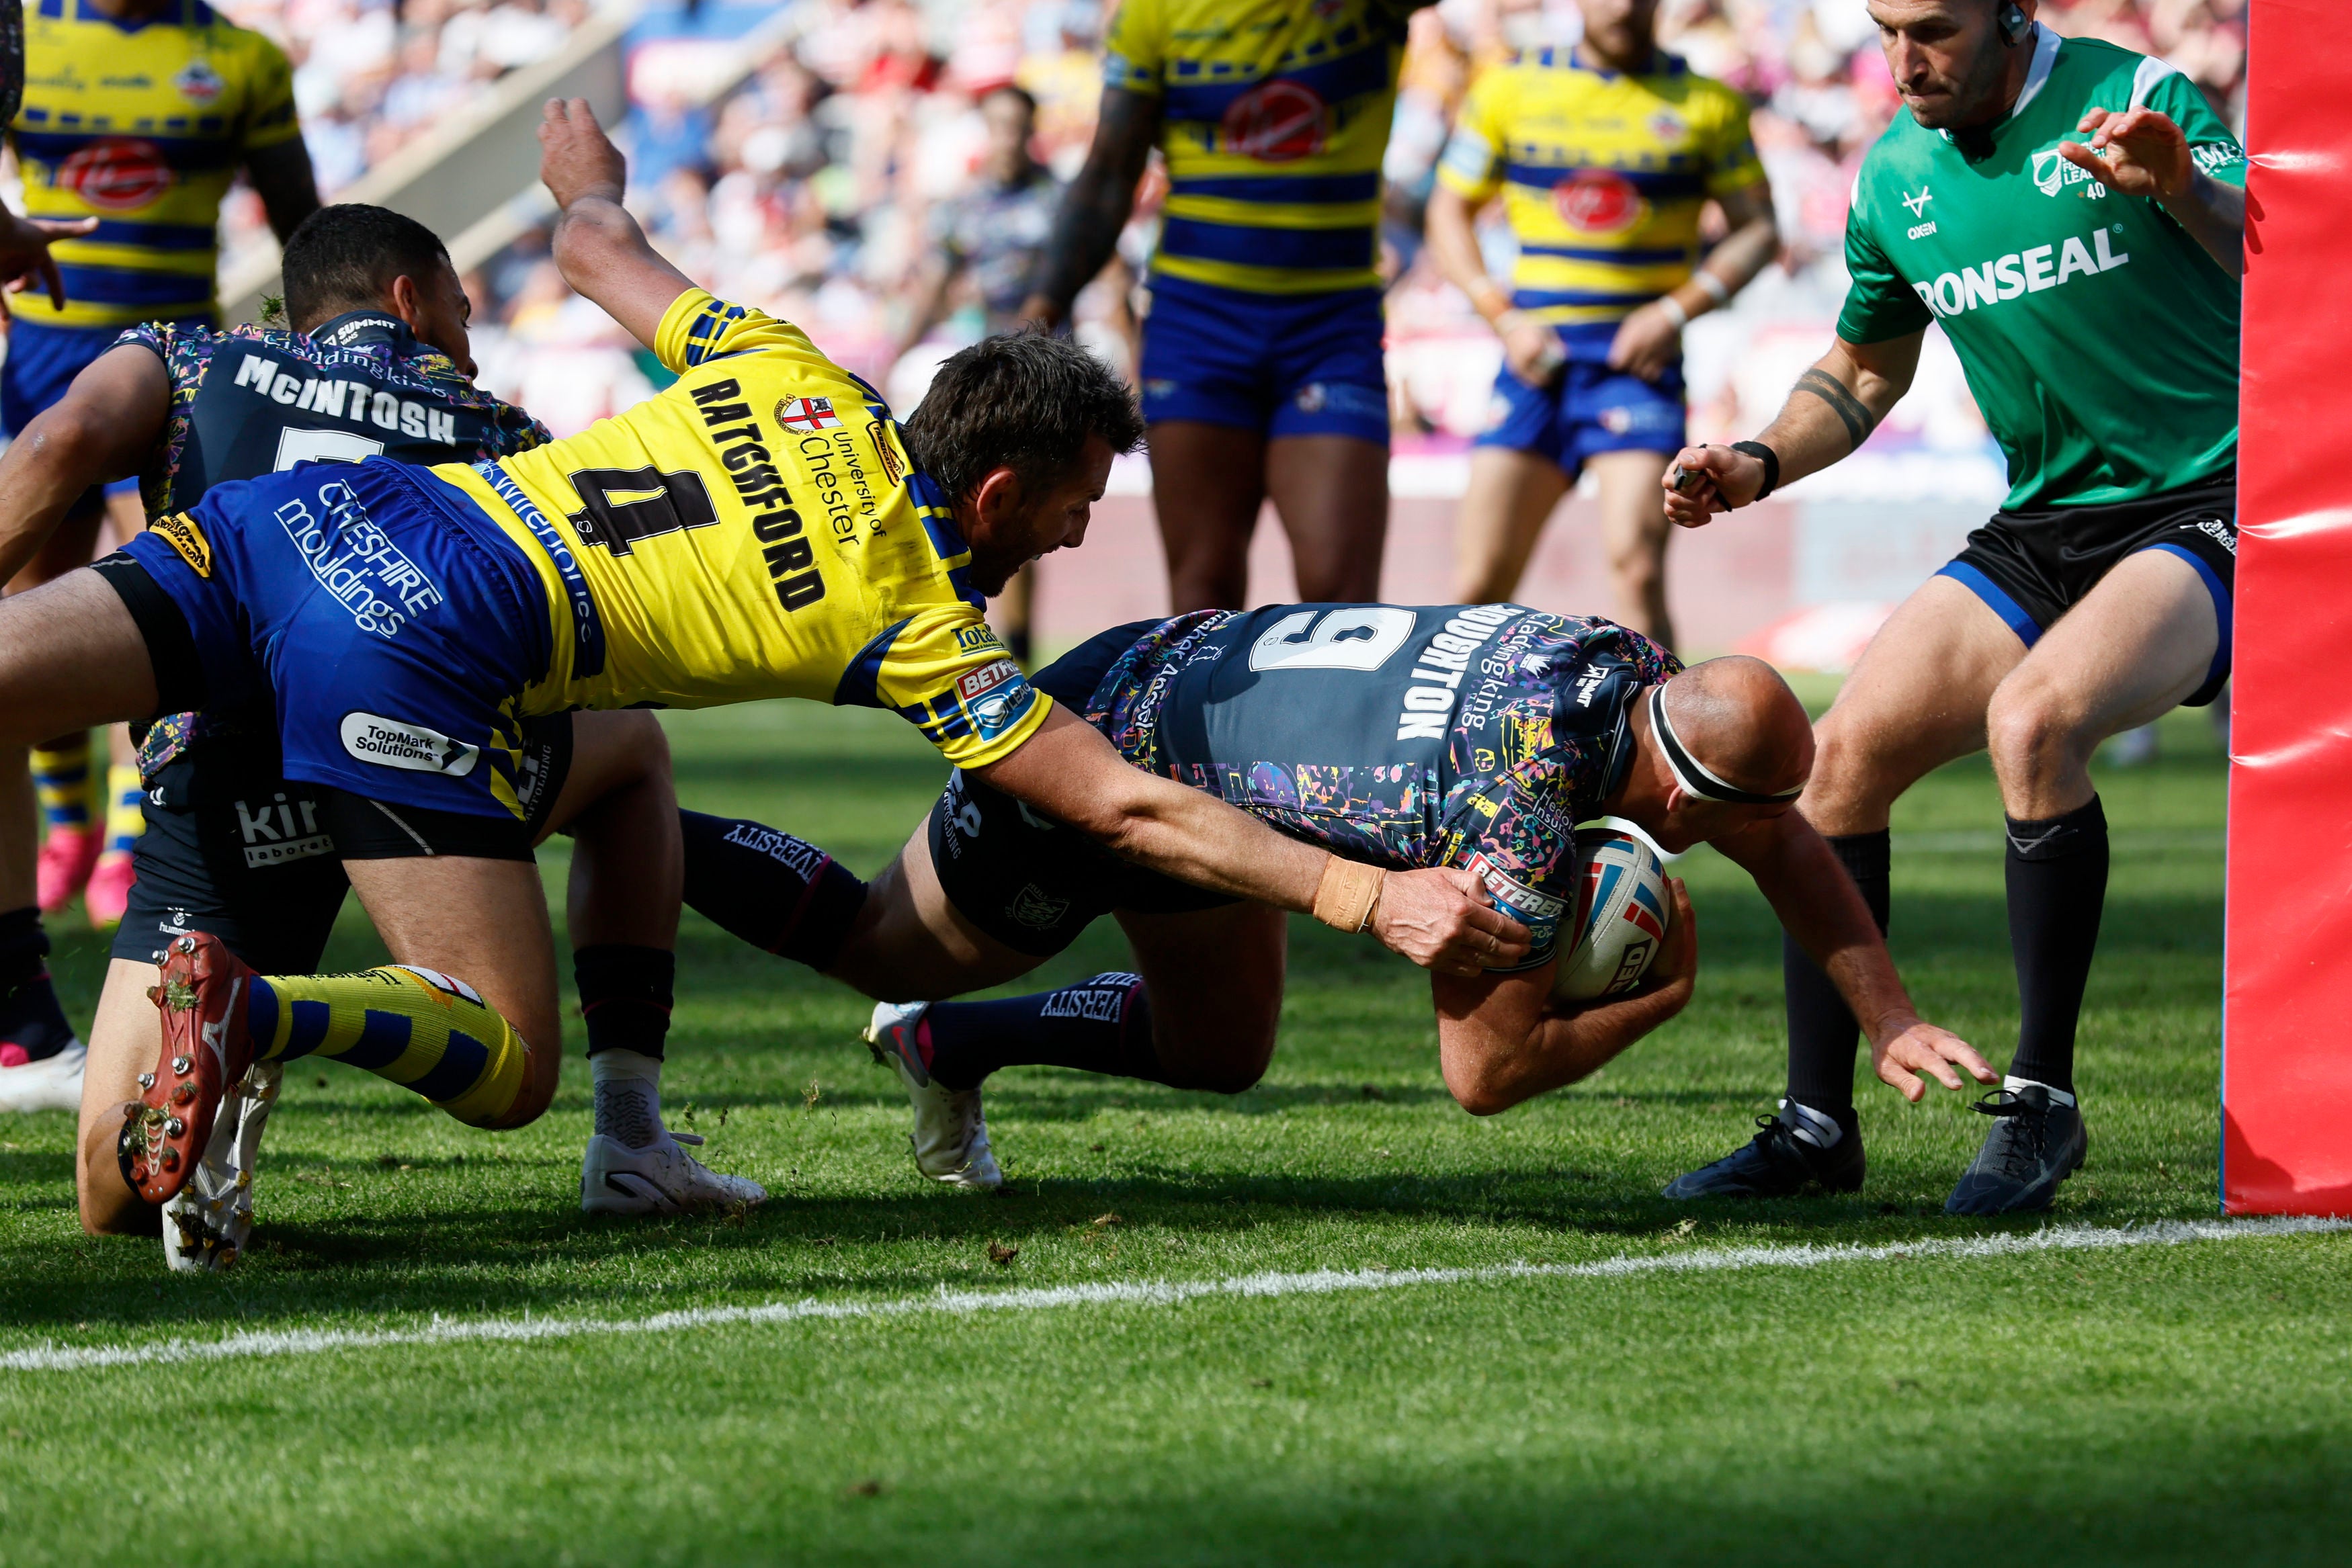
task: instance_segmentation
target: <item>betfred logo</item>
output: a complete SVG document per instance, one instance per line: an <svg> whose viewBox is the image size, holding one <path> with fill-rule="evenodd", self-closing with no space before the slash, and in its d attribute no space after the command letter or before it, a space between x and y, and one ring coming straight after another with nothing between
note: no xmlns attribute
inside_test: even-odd
<svg viewBox="0 0 2352 1568"><path fill-rule="evenodd" d="M153 142L133 138L119 138L95 142L72 153L58 167L54 183L58 187L72 191L90 206L105 211L131 211L149 205L172 186L173 174Z"/></svg>
<svg viewBox="0 0 2352 1568"><path fill-rule="evenodd" d="M974 702L1009 679L1018 678L1020 672L1018 665L1009 658L1001 658L967 673L959 678L956 688L959 697L968 705Z"/></svg>
<svg viewBox="0 0 2352 1568"><path fill-rule="evenodd" d="M1586 234L1620 234L1633 226L1643 215L1643 202L1632 183L1621 175L1606 170L1583 170L1555 186L1553 200L1559 217L1571 227Z"/></svg>
<svg viewBox="0 0 2352 1568"><path fill-rule="evenodd" d="M1312 156L1324 151L1326 143L1326 104L1316 91L1293 80L1270 81L1235 99L1223 117L1221 129L1224 151L1271 162L1283 162Z"/></svg>

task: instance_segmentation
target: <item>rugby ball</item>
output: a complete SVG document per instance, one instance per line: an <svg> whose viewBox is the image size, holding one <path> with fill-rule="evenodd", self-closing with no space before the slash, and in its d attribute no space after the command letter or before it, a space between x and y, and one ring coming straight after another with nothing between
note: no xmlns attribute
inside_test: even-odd
<svg viewBox="0 0 2352 1568"><path fill-rule="evenodd" d="M1587 1001L1632 990L1640 984L1664 939L1671 915L1663 859L1652 845L1632 834L1611 828L1587 828L1575 833L1575 845L1582 868L1575 920L1563 923L1560 935L1561 954L1552 988L1555 997Z"/></svg>

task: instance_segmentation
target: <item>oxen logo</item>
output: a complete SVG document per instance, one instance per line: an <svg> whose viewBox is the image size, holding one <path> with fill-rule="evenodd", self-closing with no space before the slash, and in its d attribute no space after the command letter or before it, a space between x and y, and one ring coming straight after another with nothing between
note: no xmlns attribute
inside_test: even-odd
<svg viewBox="0 0 2352 1568"><path fill-rule="evenodd" d="M1558 184L1554 191L1554 205L1561 219L1573 228L1587 234L1620 234L1634 225L1643 214L1643 202L1632 183L1618 173L1603 170L1582 170Z"/></svg>
<svg viewBox="0 0 2352 1568"><path fill-rule="evenodd" d="M91 143L69 155L58 168L54 183L75 193L91 206L105 211L130 211L148 206L172 186L173 175L154 142L134 138L115 138Z"/></svg>
<svg viewBox="0 0 2352 1568"><path fill-rule="evenodd" d="M1271 162L1288 162L1318 154L1326 148L1326 103L1313 89L1293 80L1270 81L1235 99L1224 114L1221 127L1224 151Z"/></svg>

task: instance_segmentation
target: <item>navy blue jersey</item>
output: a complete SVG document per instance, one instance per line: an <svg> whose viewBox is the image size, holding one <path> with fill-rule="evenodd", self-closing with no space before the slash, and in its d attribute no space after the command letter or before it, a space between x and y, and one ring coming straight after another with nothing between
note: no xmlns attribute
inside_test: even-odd
<svg viewBox="0 0 2352 1568"><path fill-rule="evenodd" d="M256 478L310 461L357 462L374 454L421 465L501 457L547 443L550 434L523 411L477 387L446 353L419 340L402 321L379 310L362 310L335 318L307 335L281 328L242 326L222 332L198 322L149 322L125 331L117 343L143 346L163 359L173 386L166 428L141 475L142 499L151 519L190 509L217 484ZM141 737L140 766L150 783L202 733L236 735L249 742L276 737L274 714L209 712L160 717Z"/></svg>
<svg viewBox="0 0 2352 1568"><path fill-rule="evenodd" d="M1632 758L1626 715L1636 694L1682 668L1670 653L1605 619L1555 615L1514 605L1420 607L1349 604L1195 612L1154 626L1112 664L1087 706L1087 717L1137 766L1213 792L1284 831L1354 858L1400 868L1465 866L1479 872L1498 902L1538 934L1532 964L1549 957L1558 920L1576 897L1573 826L1599 814Z"/></svg>
<svg viewBox="0 0 2352 1568"><path fill-rule="evenodd" d="M446 354L423 343L398 319L375 309L337 317L308 335L284 329L241 327L223 332L195 322L148 323L128 330L118 343L138 343L163 358L173 382L171 414L164 438L142 474L142 498L151 517L188 510L215 485L288 469L303 461L356 462L377 454L417 465L499 458L545 443L549 434L521 411L477 387Z"/></svg>

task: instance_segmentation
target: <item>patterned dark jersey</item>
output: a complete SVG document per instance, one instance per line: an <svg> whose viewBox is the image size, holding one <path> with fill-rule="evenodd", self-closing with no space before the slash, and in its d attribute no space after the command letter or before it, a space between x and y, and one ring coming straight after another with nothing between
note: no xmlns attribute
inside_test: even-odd
<svg viewBox="0 0 2352 1568"><path fill-rule="evenodd" d="M164 361L172 384L171 410L164 436L141 476L142 497L150 517L189 509L215 485L281 471L305 460L354 462L376 454L419 465L497 459L545 444L551 435L524 412L480 389L443 352L420 341L396 318L367 309L338 317L309 333L245 325L222 332L194 322L151 322L128 329L116 342L147 347Z"/></svg>
<svg viewBox="0 0 2352 1568"><path fill-rule="evenodd" d="M1417 607L1359 604L1270 607L1244 612L1202 612L1167 621L1143 635L1110 666L1087 706L1087 717L1135 765L1213 793L1285 832L1350 857L1401 869L1454 866L1478 871L1497 902L1536 934L1528 967L1550 958L1560 915L1577 898L1573 827L1600 814L1633 758L1627 715L1637 693L1682 669L1673 654L1608 620L1552 614L1515 605Z"/></svg>
<svg viewBox="0 0 2352 1568"><path fill-rule="evenodd" d="M380 311L363 310L334 318L310 333L248 325L218 331L197 322L151 322L127 329L114 346L138 344L163 360L172 387L165 431L141 476L142 499L150 518L186 510L217 484L257 477L308 461L355 462L377 453L407 463L471 462L512 455L549 442L549 432L521 410L477 387L446 354L418 340L403 322ZM152 723L140 743L140 768L150 780L202 734L233 735L250 742L276 737L273 715L173 715Z"/></svg>

